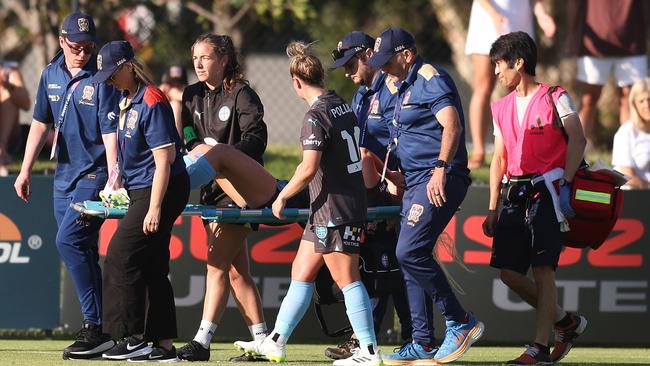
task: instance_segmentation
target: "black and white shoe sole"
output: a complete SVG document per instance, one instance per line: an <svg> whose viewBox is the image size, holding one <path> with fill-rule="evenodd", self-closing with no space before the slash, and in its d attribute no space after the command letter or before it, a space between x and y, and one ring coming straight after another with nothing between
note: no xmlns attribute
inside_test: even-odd
<svg viewBox="0 0 650 366"><path fill-rule="evenodd" d="M137 349L132 352L126 354L112 355L103 354L103 358L105 359L112 360L127 360L131 358L142 356L146 356L152 352L152 347L147 345L146 347L141 348Z"/></svg>
<svg viewBox="0 0 650 366"><path fill-rule="evenodd" d="M110 341L105 342L98 346L90 350L82 351L71 351L63 350L63 359L77 359L84 360L97 358L101 358L103 353L104 352L109 350L115 346L115 342L112 340L108 340Z"/></svg>
<svg viewBox="0 0 650 366"><path fill-rule="evenodd" d="M159 359L153 358L144 360L140 360L128 359L128 362L137 363L153 362L160 363L170 363L181 362L181 358L175 357L177 358L165 359Z"/></svg>

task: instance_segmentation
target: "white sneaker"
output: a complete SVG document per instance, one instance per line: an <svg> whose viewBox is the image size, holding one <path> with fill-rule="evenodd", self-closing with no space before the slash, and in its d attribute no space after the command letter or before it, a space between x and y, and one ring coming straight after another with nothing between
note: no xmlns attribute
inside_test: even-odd
<svg viewBox="0 0 650 366"><path fill-rule="evenodd" d="M261 346L261 341L257 341L253 340L254 341L235 341L233 344L235 348L239 350L244 352L246 354L255 355L259 355L257 351L259 347L260 344Z"/></svg>
<svg viewBox="0 0 650 366"><path fill-rule="evenodd" d="M234 346L246 354L263 357L273 362L284 362L286 358L285 346L282 346L273 341L270 337L266 337L263 341L238 341L234 342Z"/></svg>
<svg viewBox="0 0 650 366"><path fill-rule="evenodd" d="M375 350L374 354L372 354L366 349L361 348L357 348L353 350L353 355L348 358L334 361L333 364L335 366L383 366L384 364L379 351Z"/></svg>

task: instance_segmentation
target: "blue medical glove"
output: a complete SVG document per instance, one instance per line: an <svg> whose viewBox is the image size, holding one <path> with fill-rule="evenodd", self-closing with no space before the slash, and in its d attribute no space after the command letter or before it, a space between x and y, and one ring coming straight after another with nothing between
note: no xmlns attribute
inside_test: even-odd
<svg viewBox="0 0 650 366"><path fill-rule="evenodd" d="M559 196L560 208L563 214L567 219L575 216L575 212L571 205L571 197L572 191L570 183L565 181L562 179L559 186Z"/></svg>

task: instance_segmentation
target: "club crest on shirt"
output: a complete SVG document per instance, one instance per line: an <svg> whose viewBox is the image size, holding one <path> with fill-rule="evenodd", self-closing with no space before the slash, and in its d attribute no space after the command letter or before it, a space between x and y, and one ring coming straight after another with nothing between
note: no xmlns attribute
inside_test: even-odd
<svg viewBox="0 0 650 366"><path fill-rule="evenodd" d="M83 92L82 99L91 100L95 90L93 86L91 85L86 85L83 90Z"/></svg>
<svg viewBox="0 0 650 366"><path fill-rule="evenodd" d="M373 97L371 104L370 111L371 114L378 114L379 112L379 101L377 98Z"/></svg>
<svg viewBox="0 0 650 366"><path fill-rule="evenodd" d="M418 222L419 222L420 216L423 214L424 208L422 205L418 204L412 204L407 217L407 223L408 225L413 226Z"/></svg>
<svg viewBox="0 0 650 366"><path fill-rule="evenodd" d="M96 105L92 102L95 89L92 85L86 85L83 90L82 97L79 103L80 104L88 105L90 106L94 106Z"/></svg>
<svg viewBox="0 0 650 366"><path fill-rule="evenodd" d="M89 22L87 18L80 18L77 20L78 26L78 28L80 32L89 32Z"/></svg>
<svg viewBox="0 0 650 366"><path fill-rule="evenodd" d="M137 122L138 116L138 111L134 110L130 110L129 113L127 117L127 129L134 129Z"/></svg>
<svg viewBox="0 0 650 366"><path fill-rule="evenodd" d="M219 110L218 115L220 121L224 122L228 121L231 115L231 111L230 107L226 106L222 106Z"/></svg>

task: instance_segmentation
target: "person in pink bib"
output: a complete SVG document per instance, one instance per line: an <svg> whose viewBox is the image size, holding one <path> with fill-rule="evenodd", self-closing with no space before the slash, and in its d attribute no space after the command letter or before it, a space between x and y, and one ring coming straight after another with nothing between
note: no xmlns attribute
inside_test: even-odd
<svg viewBox="0 0 650 366"><path fill-rule="evenodd" d="M534 340L519 358L508 361L507 365L530 365L557 362L568 353L576 337L584 331L587 321L585 317L566 312L558 305L555 273L563 244L563 232L568 230L567 219L575 215L570 205L571 183L582 160L586 141L575 106L564 89L535 81L535 70L537 59L537 48L532 38L524 32L512 32L499 37L491 46L490 58L495 64L495 74L502 84L513 91L491 106L494 120L495 150L490 168L490 181L489 210L483 226L484 233L493 239L493 251L490 265L501 270L500 275L503 282L536 310L536 331ZM507 182L500 216L497 210L504 174ZM555 332L555 343L552 354L549 349L549 331L552 327ZM527 271L532 267L533 279L527 277Z"/></svg>

